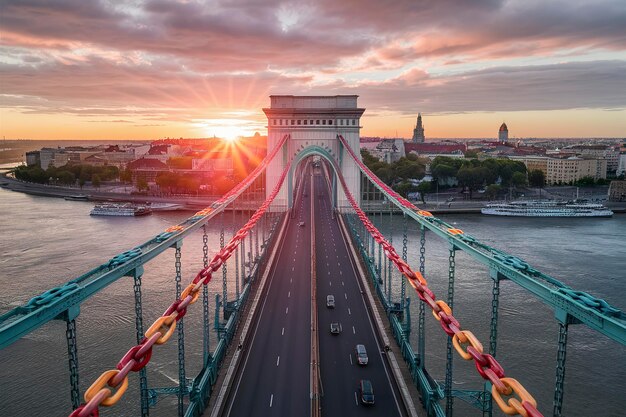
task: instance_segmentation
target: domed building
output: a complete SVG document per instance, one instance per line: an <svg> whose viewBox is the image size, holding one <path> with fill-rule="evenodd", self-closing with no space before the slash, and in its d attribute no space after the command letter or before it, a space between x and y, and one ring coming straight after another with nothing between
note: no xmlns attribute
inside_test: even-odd
<svg viewBox="0 0 626 417"><path fill-rule="evenodd" d="M504 143L506 143L508 140L508 128L506 124L506 123L503 122L499 129L498 138L499 138L499 142Z"/></svg>

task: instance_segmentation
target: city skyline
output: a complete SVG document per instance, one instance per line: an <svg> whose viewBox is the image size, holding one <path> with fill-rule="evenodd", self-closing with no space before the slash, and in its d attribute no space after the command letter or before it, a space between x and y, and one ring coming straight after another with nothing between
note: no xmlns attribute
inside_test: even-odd
<svg viewBox="0 0 626 417"><path fill-rule="evenodd" d="M362 119L362 136L411 137L418 111L423 114L427 139L451 137L497 137L499 124L506 121L512 137L624 137L626 133L626 38L626 6L617 0L602 0L576 3L561 1L544 2L483 0L469 4L456 0L435 2L399 1L383 5L374 1L264 2L101 2L28 0L2 2L0 13L3 30L0 87L0 134L8 139L146 139L168 137L228 137L266 132L266 120L261 108L269 106L269 94L320 95L359 94L359 104L367 109Z"/></svg>

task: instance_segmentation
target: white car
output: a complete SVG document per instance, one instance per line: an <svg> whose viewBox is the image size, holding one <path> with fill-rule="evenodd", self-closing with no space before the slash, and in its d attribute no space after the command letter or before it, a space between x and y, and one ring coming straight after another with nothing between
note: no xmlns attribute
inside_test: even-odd
<svg viewBox="0 0 626 417"><path fill-rule="evenodd" d="M327 295L326 300L326 304L327 308L334 308L335 306L335 299L333 295Z"/></svg>

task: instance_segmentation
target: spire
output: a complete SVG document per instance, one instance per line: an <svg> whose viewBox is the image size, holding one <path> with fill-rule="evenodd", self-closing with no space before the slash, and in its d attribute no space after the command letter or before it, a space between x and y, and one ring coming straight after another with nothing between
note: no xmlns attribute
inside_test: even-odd
<svg viewBox="0 0 626 417"><path fill-rule="evenodd" d="M412 142L415 143L422 143L425 141L424 132L424 128L423 126L421 113L418 113L417 122L413 132L413 137Z"/></svg>

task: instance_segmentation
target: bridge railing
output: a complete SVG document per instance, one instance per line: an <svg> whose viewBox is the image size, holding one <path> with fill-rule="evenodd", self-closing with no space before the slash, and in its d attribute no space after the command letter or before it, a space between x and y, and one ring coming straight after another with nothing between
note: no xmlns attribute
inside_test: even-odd
<svg viewBox="0 0 626 417"><path fill-rule="evenodd" d="M71 416L88 416L97 413L98 407L114 405L121 398L128 385L128 372L139 372L139 388L137 392L142 415L148 415L149 409L165 394L176 394L178 415L198 415L203 412L223 358L236 328L241 310L247 299L256 276L264 264L266 253L273 243L276 227L287 208L270 205L277 194L288 171L284 171L279 183L265 201L258 200L259 195L265 195L265 169L287 140L286 135L281 142L249 176L219 200L176 225L168 228L148 241L120 254L79 277L30 299L26 304L0 315L0 349L4 349L21 338L52 321L60 320L66 323L71 404L74 411ZM78 354L81 307L94 296L127 275L133 278L136 345L123 355L114 369L104 372L85 392L85 402L81 405L81 388L79 375ZM157 258L161 259L174 250L174 283L176 299L156 321L146 330L144 326L145 283L144 266ZM175 329L178 337L178 385L163 388L149 387L146 366L151 359L155 345L164 344L174 333ZM201 252L194 257L202 260L203 266L187 288L182 287L182 244L202 233ZM201 354L185 352L184 317L188 306L202 298L201 316L190 318L197 325L194 336L199 337L191 344L201 344ZM221 275L222 280L213 280L211 291L221 289L215 296L215 312L212 320L209 311L209 283L215 275ZM199 356L200 364L193 365L199 370L195 379L186 378L190 368L185 363L186 356ZM209 233L219 233L219 247L216 255L209 259ZM121 334L104 323L97 323L99 336L105 333L117 338ZM64 413L50 403L46 411L55 415ZM211 332L217 340L212 351L210 345ZM173 358L166 353L164 358L168 361ZM224 242L232 230L230 241ZM63 407L64 401L59 401L58 406Z"/></svg>
<svg viewBox="0 0 626 417"><path fill-rule="evenodd" d="M574 290L558 280L537 270L519 258L492 247L425 211L419 209L396 193L369 170L340 135L344 152L360 167L365 183L370 183L379 201L387 201L386 207L396 207L402 214L404 225L402 257L398 255L393 245L393 233L389 229L385 235L379 231L385 228L382 211L387 214L392 224L394 210L382 210L379 217L366 215L353 197L349 197L352 206L345 214L364 262L370 271L375 288L389 315L394 333L421 392L429 415L451 414L453 396L457 396L474 404L486 413L491 414L491 397L495 398L500 408L507 413L535 416L534 403L521 385L505 377L504 371L495 359L497 343L500 281L510 280L531 293L553 310L559 326L557 354L557 372L554 392L553 415L561 415L565 377L565 364L568 326L574 323L582 323L626 346L626 315L605 301L583 292ZM481 265L493 281L489 335L489 353L483 353L482 345L472 333L462 329L453 314L457 250ZM441 384L434 380L425 369L425 306L429 306L447 336L445 382ZM438 237L447 249L447 301L437 300L428 286L425 276L426 231ZM452 389L452 355L453 347L465 360L473 360L479 373L487 383L484 390L466 391ZM419 296L418 353L414 352L410 342L410 311L405 294L406 281L413 287ZM419 239L419 271L411 269L407 263L407 220L413 220L418 227ZM396 300L392 296L392 267L403 276ZM444 397L446 401L445 413L438 401Z"/></svg>

